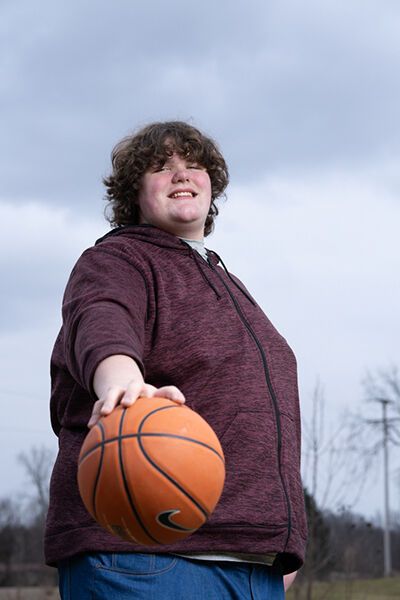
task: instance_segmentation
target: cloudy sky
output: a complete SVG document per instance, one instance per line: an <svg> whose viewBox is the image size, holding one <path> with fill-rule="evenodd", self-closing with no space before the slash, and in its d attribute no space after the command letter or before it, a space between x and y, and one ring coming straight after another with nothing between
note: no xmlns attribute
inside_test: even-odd
<svg viewBox="0 0 400 600"><path fill-rule="evenodd" d="M0 353L2 420L0 427L0 497L24 488L24 473L14 457L37 444L57 448L48 420L49 355L60 324L60 303L66 279L79 254L109 228L102 215L104 201L101 177L108 173L111 148L121 137L147 122L162 119L186 119L217 139L230 167L232 181L214 233L206 243L222 255L230 270L239 275L292 346L298 358L304 421L311 418L311 395L318 379L325 393L327 428L334 431L345 409L360 414L366 411L360 382L366 372L400 363L399 307L400 139L400 7L397 0L223 0L198 3L124 0L39 1L3 0L0 10L1 51L0 70L2 135L0 144L1 274ZM374 471L356 509L370 515L382 505L379 472ZM395 474L400 461L393 450L391 470L393 507L400 510L400 486Z"/></svg>

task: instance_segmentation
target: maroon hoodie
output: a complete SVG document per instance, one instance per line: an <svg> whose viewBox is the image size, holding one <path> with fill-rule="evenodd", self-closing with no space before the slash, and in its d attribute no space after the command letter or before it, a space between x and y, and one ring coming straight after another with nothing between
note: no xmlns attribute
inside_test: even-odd
<svg viewBox="0 0 400 600"><path fill-rule="evenodd" d="M146 552L205 553L234 552L258 554L278 553L275 563L285 573L298 569L303 563L306 539L306 521L300 471L300 421L295 357L284 338L279 334L237 278L228 273L215 253L208 251L208 262L179 238L151 226L133 226L114 230L84 252L71 273L63 301L63 325L55 344L51 362L52 387L51 404L52 427L59 438L59 452L52 476L45 542L46 561L50 564L82 552ZM168 546L144 547L120 540L99 527L84 508L77 486L77 459L96 396L92 387L95 368L106 357L115 354L127 354L138 363L147 382L157 387L174 384L185 394L187 405L205 418L219 436L226 458L226 479L223 494L214 512L205 525L185 540Z"/></svg>

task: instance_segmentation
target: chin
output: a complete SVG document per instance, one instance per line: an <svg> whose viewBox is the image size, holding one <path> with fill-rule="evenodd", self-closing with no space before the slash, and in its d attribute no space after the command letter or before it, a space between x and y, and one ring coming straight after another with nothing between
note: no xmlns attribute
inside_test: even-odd
<svg viewBox="0 0 400 600"><path fill-rule="evenodd" d="M187 208L176 212L173 218L177 221L190 223L193 222L200 222L205 221L207 215L204 216L202 213L192 207L187 207Z"/></svg>

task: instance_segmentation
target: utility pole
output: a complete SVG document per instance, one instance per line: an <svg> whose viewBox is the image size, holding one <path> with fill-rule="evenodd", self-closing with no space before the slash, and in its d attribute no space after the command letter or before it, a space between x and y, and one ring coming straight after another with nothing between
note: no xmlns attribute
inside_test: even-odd
<svg viewBox="0 0 400 600"><path fill-rule="evenodd" d="M389 437L389 421L391 422L398 419L388 419L387 414L387 409L388 405L394 402L388 398L376 397L373 400L380 403L382 407L382 419L367 419L365 422L371 425L378 426L382 425L383 431L382 448L383 446L383 458L384 496L383 536L384 556L384 576L389 578L392 574L391 551L390 524L390 512L389 489L389 453L388 444L390 440Z"/></svg>
<svg viewBox="0 0 400 600"><path fill-rule="evenodd" d="M383 493L384 491L383 524L384 576L388 577L392 575L390 522L389 481L389 453L391 443L400 447L400 418L391 409L391 405L397 412L400 401L400 371L395 366L385 371L380 371L374 376L368 375L364 383L367 394L366 400L380 403L381 407L381 418L377 419L363 419L364 423L368 425L378 433L380 438L378 444L371 445L371 450L375 452L377 448L381 446L383 451Z"/></svg>
<svg viewBox="0 0 400 600"><path fill-rule="evenodd" d="M389 482L389 454L388 449L389 429L387 415L387 407L390 402L390 400L382 398L375 399L382 404L383 446L384 474L384 577L390 577L392 573L391 556L390 522Z"/></svg>

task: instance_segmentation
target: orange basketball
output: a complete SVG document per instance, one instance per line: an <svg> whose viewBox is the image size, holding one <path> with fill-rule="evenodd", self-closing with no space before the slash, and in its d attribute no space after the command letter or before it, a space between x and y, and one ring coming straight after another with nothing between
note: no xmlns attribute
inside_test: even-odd
<svg viewBox="0 0 400 600"><path fill-rule="evenodd" d="M216 434L202 417L187 407L163 398L139 398L130 408L118 407L108 416L101 419L86 437L79 456L78 479L80 494L87 509L100 525L112 533L132 542L145 545L168 544L184 539L204 524L216 505L222 492L225 476L224 455Z"/></svg>

